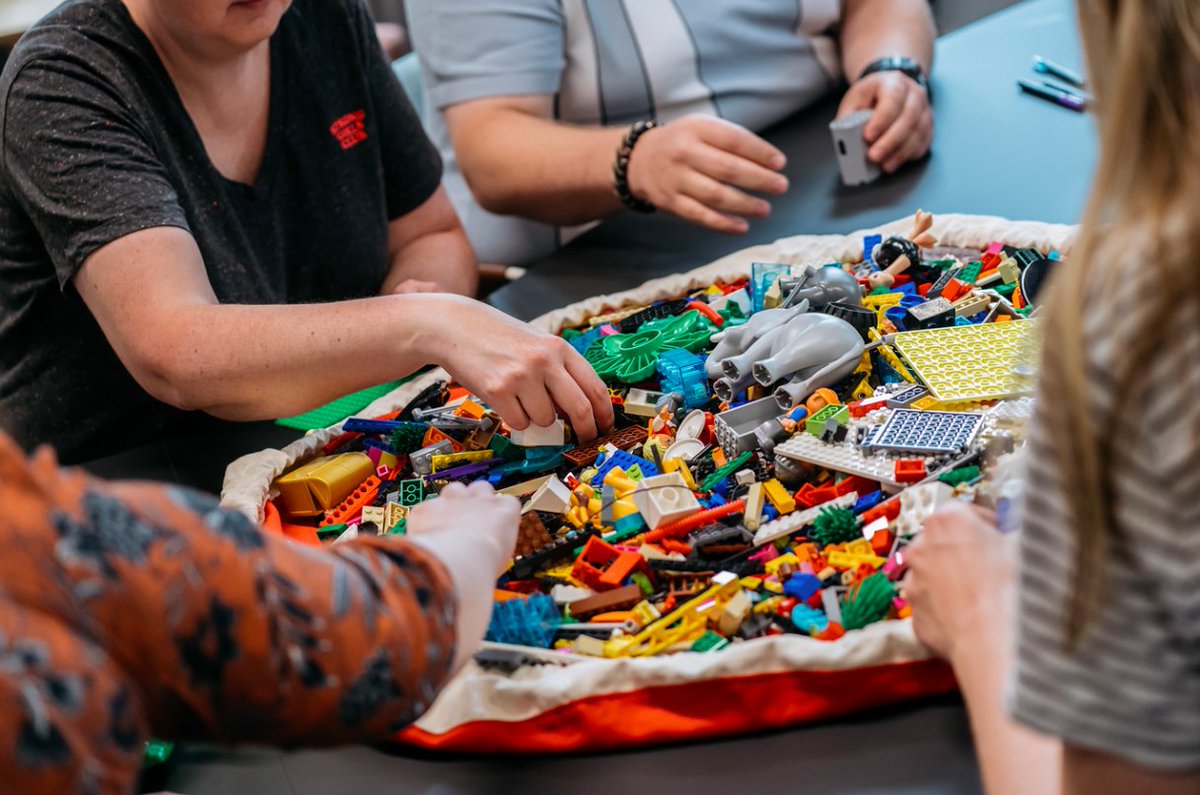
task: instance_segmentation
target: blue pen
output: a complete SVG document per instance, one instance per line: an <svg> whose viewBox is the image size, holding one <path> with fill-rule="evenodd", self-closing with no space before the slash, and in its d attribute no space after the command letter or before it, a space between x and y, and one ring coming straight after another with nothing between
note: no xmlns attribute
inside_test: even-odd
<svg viewBox="0 0 1200 795"><path fill-rule="evenodd" d="M1048 74L1081 89L1085 84L1084 78L1077 73L1067 68L1046 59L1040 56L1034 56L1033 69L1037 72L1043 74Z"/></svg>

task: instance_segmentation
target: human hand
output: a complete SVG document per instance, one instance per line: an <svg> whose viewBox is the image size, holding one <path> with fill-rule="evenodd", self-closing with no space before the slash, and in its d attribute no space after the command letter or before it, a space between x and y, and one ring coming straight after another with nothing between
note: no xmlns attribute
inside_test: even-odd
<svg viewBox="0 0 1200 795"><path fill-rule="evenodd" d="M489 568L498 576L505 570L512 557L515 547L520 516L520 502L512 497L498 494L485 481L479 481L468 486L454 482L442 490L438 498L420 503L411 509L406 519L406 534L419 539L444 532L454 533L463 552L490 562Z"/></svg>
<svg viewBox="0 0 1200 795"><path fill-rule="evenodd" d="M932 110L927 93L916 81L899 71L885 71L869 74L852 84L842 100L837 116L841 118L862 110L873 109L875 113L864 128L864 138L869 146L868 159L877 164L887 173L894 172L905 163L923 157L929 150L932 142L934 126Z"/></svg>
<svg viewBox="0 0 1200 795"><path fill-rule="evenodd" d="M1013 624L1014 570L1012 539L997 532L995 514L954 500L928 518L916 540L905 552L909 569L902 591L912 608L914 630L921 641L932 650L953 663L963 649L982 642L1006 645Z"/></svg>
<svg viewBox="0 0 1200 795"><path fill-rule="evenodd" d="M530 326L479 302L447 297L445 317L447 322L439 328L441 364L464 386L493 408L512 429L523 430L533 424L544 426L552 424L560 411L567 416L579 440L589 440L612 429L614 418L608 389L588 362L562 339Z"/></svg>
<svg viewBox="0 0 1200 795"><path fill-rule="evenodd" d="M788 188L788 179L778 172L786 165L786 158L781 151L750 131L731 122L709 116L691 115L650 130L641 136L631 155L628 173L629 187L634 196L696 224L730 234L743 234L750 228L747 219L767 217L771 206L766 200L750 195L745 191L782 195Z"/></svg>

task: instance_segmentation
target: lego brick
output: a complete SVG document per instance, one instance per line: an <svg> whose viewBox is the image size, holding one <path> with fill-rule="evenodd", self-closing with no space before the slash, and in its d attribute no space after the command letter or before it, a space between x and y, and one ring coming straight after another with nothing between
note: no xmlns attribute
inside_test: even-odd
<svg viewBox="0 0 1200 795"><path fill-rule="evenodd" d="M779 480L772 478L763 485L763 490L766 498L773 507L782 515L788 514L792 512L796 509L796 504L791 494L787 491Z"/></svg>
<svg viewBox="0 0 1200 795"><path fill-rule="evenodd" d="M1036 350L1036 321L1021 320L1009 322L981 324L895 334L894 345L920 379L928 386L934 397L943 402L1000 399L1023 395L1032 392Z"/></svg>
<svg viewBox="0 0 1200 795"><path fill-rule="evenodd" d="M365 453L355 452L335 456L318 458L303 463L274 481L273 487L279 491L280 499L286 512L290 515L308 517L317 516L335 507L354 491L369 476L373 476L375 468L372 461Z"/></svg>
<svg viewBox="0 0 1200 795"><path fill-rule="evenodd" d="M345 523L359 515L362 509L372 503L379 489L381 482L376 476L372 475L364 481L335 508L325 513L325 517L320 523L321 527Z"/></svg>
<svg viewBox="0 0 1200 795"><path fill-rule="evenodd" d="M570 603L568 609L570 616L575 620L586 621L596 615L612 611L629 610L641 602L644 597L642 590L636 585L627 585L606 592L592 595Z"/></svg>
<svg viewBox="0 0 1200 795"><path fill-rule="evenodd" d="M910 386L886 398L886 407L895 409L898 408L908 408L916 401L926 396L928 392L924 387L918 386Z"/></svg>
<svg viewBox="0 0 1200 795"><path fill-rule="evenodd" d="M845 474L856 475L894 487L901 485L894 479L894 459L883 454L860 449L849 443L830 444L807 434L799 434L775 448L775 456L818 466Z"/></svg>
<svg viewBox="0 0 1200 795"><path fill-rule="evenodd" d="M765 497L762 484L755 482L750 485L746 500L746 507L744 512L743 523L748 530L757 531L761 525L761 515Z"/></svg>
<svg viewBox="0 0 1200 795"><path fill-rule="evenodd" d="M528 597L495 603L487 630L486 639L495 642L546 648L551 647L557 626L561 623L561 617L552 598L542 593Z"/></svg>
<svg viewBox="0 0 1200 795"><path fill-rule="evenodd" d="M653 530L663 524L681 519L701 511L701 506L678 472L647 478L640 482L637 489L633 493L633 500L646 523Z"/></svg>
<svg viewBox="0 0 1200 795"><path fill-rule="evenodd" d="M771 396L747 403L716 415L714 422L714 429L717 441L726 454L731 456L751 450L758 446L753 431L765 421L777 418L784 413L772 395Z"/></svg>
<svg viewBox="0 0 1200 795"><path fill-rule="evenodd" d="M598 457L602 448L610 445L619 450L626 451L645 442L649 435L644 426L632 426L587 443L579 445L563 454L564 459L570 463L573 468L581 468L592 465Z"/></svg>
<svg viewBox="0 0 1200 795"><path fill-rule="evenodd" d="M652 418L658 415L657 401L665 395L661 392L635 388L629 390L626 395L623 409L626 415Z"/></svg>
<svg viewBox="0 0 1200 795"><path fill-rule="evenodd" d="M601 485L610 471L615 468L622 468L627 474L634 466L638 467L643 476L653 477L659 473L658 468L652 463L623 451L616 451L605 456L598 469L597 474L591 479L591 485L597 487Z"/></svg>
<svg viewBox="0 0 1200 795"><path fill-rule="evenodd" d="M893 412L872 439L870 445L871 449L929 455L951 454L963 452L974 440L984 421L984 414L929 411L918 411L903 409Z"/></svg>
<svg viewBox="0 0 1200 795"><path fill-rule="evenodd" d="M560 514L566 511L570 502L571 494L570 488L557 477L551 477L537 490L523 508L523 512L538 511L547 513Z"/></svg>
<svg viewBox="0 0 1200 795"><path fill-rule="evenodd" d="M814 436L820 436L824 430L828 421L832 420L839 424L844 424L849 418L849 410L846 406L839 404L830 404L823 407L806 419L805 424L805 430Z"/></svg>
<svg viewBox="0 0 1200 795"><path fill-rule="evenodd" d="M545 426L532 425L523 430L511 430L509 438L512 443L520 447L541 447L560 446L564 444L566 439L566 432L565 423L561 420L555 420L552 424Z"/></svg>
<svg viewBox="0 0 1200 795"><path fill-rule="evenodd" d="M552 544L553 540L541 519L536 512L531 511L521 514L515 550L515 557L526 557Z"/></svg>
<svg viewBox="0 0 1200 795"><path fill-rule="evenodd" d="M857 500L858 496L856 492L850 492L814 508L792 513L761 526L755 535L753 542L754 546L758 547L796 532L813 523L820 515L822 511L832 507L847 508L852 507Z"/></svg>

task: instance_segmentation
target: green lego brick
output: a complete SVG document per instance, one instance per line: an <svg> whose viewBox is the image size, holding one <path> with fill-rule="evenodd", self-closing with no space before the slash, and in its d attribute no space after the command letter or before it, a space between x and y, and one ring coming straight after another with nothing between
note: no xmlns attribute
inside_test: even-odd
<svg viewBox="0 0 1200 795"><path fill-rule="evenodd" d="M356 392L338 399L326 405L300 415L276 420L278 425L303 431L322 429L336 424L361 411L374 401L387 394L408 381L411 377Z"/></svg>
<svg viewBox="0 0 1200 795"><path fill-rule="evenodd" d="M722 467L718 469L711 475L702 482L701 487L701 491L707 492L742 468L751 458L753 451L746 451Z"/></svg>
<svg viewBox="0 0 1200 795"><path fill-rule="evenodd" d="M974 285L982 270L982 263L978 261L969 264L964 267L955 278L965 283Z"/></svg>
<svg viewBox="0 0 1200 795"><path fill-rule="evenodd" d="M711 631L706 631L703 635L694 642L691 647L691 651L701 652L718 651L730 645L729 640Z"/></svg>
<svg viewBox="0 0 1200 795"><path fill-rule="evenodd" d="M847 406L840 404L829 404L819 410L805 421L805 428L808 433L814 436L821 436L828 420L833 419L843 426L849 420L849 411Z"/></svg>

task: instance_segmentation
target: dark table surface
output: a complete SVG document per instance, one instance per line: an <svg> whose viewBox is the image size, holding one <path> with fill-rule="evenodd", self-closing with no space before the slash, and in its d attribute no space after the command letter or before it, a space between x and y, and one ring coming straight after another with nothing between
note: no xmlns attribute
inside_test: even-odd
<svg viewBox="0 0 1200 795"><path fill-rule="evenodd" d="M1028 75L1031 56L1041 54L1074 67L1081 64L1070 0L1031 0L939 40L935 75L937 137L933 157L869 187L848 190L840 185L827 128L837 104L832 100L778 126L766 135L789 155L790 194L775 201L773 215L739 239L705 232L665 217L620 216L533 268L529 276L493 294L493 304L525 319L592 295L634 287L647 279L698 266L743 247L801 233L843 233L889 221L918 209L1000 215L1013 218L1074 223L1081 213L1095 156L1095 134L1088 118L1018 94L1015 78ZM621 754L529 759L432 758L402 750L361 748L286 754L270 750L218 751L193 746L180 750L167 788L189 795L262 795L347 792L482 793L611 793L625 791L727 795L730 791L893 793L972 793L980 789L965 712L953 697L840 721L754 737ZM243 454L288 443L296 432L258 422L232 431L172 441L91 463L87 468L105 477L146 477L218 491L226 462Z"/></svg>

